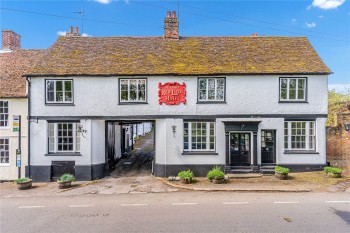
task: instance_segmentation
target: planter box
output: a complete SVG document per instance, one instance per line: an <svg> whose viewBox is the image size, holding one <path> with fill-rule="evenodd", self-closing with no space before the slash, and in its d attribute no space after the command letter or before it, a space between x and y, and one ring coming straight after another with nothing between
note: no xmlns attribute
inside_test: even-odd
<svg viewBox="0 0 350 233"><path fill-rule="evenodd" d="M286 180L288 178L288 174L284 174L276 172L275 173L275 177L278 179L282 180Z"/></svg>
<svg viewBox="0 0 350 233"><path fill-rule="evenodd" d="M19 190L23 190L30 189L32 186L32 179L29 180L25 182L19 183L18 182L17 187Z"/></svg>
<svg viewBox="0 0 350 233"><path fill-rule="evenodd" d="M341 174L343 173L336 173L328 172L327 175L328 177L333 178L341 178Z"/></svg>
<svg viewBox="0 0 350 233"><path fill-rule="evenodd" d="M57 181L59 186L57 187L60 189L64 189L72 187L71 186L71 182L73 181Z"/></svg>
<svg viewBox="0 0 350 233"><path fill-rule="evenodd" d="M182 183L187 184L188 184L192 183L192 179L180 179Z"/></svg>
<svg viewBox="0 0 350 233"><path fill-rule="evenodd" d="M216 178L212 179L212 183L215 184L221 184L225 183L225 181L224 177L220 178Z"/></svg>

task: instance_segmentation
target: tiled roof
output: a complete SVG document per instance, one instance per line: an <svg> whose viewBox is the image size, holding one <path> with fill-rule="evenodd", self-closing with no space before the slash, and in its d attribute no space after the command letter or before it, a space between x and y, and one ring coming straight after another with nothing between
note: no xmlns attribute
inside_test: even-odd
<svg viewBox="0 0 350 233"><path fill-rule="evenodd" d="M327 74L331 73L330 69L325 65L306 37L263 37L182 37L178 40L165 40L161 37L59 37L55 43L41 61L28 73L33 76L58 75L162 75L166 74L183 75L244 74L304 74L308 73Z"/></svg>
<svg viewBox="0 0 350 233"><path fill-rule="evenodd" d="M31 67L35 64L44 53L45 50L28 50L20 49L10 52L0 53L0 98L9 97L26 97L26 80L22 75L26 74Z"/></svg>

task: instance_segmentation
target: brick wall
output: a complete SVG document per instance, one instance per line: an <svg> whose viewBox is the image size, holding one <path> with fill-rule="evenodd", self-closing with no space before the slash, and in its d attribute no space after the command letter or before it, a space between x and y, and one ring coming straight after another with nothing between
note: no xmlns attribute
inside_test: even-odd
<svg viewBox="0 0 350 233"><path fill-rule="evenodd" d="M331 166L340 167L344 169L344 173L346 174L350 174L350 132L345 131L341 128L333 127L328 127L327 130L327 161L330 162Z"/></svg>

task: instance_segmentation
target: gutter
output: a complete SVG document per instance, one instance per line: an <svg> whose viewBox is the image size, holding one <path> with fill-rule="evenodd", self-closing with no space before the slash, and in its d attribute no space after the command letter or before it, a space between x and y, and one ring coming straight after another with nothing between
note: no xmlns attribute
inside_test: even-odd
<svg viewBox="0 0 350 233"><path fill-rule="evenodd" d="M28 91L27 95L28 101L28 117L27 115L28 127L27 131L28 148L27 152L28 154L28 177L31 178L31 174L30 157L30 139L31 139L30 135L30 131L31 125L30 127L31 121L30 122L31 106L31 100L30 96L31 90L30 91L31 84L30 77L26 76L26 79L28 87Z"/></svg>

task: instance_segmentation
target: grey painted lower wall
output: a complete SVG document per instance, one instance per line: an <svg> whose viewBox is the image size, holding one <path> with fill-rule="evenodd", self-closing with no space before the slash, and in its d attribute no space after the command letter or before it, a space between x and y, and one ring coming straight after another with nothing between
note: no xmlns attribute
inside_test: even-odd
<svg viewBox="0 0 350 233"><path fill-rule="evenodd" d="M31 174L30 173L32 180L33 178L33 182L50 182L51 180L51 166L30 166Z"/></svg>
<svg viewBox="0 0 350 233"><path fill-rule="evenodd" d="M100 163L102 164L96 164L92 165L91 170L92 181L93 180L103 178L105 175L106 177L106 164L104 163Z"/></svg>
<svg viewBox="0 0 350 233"><path fill-rule="evenodd" d="M214 165L224 166L224 164L213 164L205 165L201 164L195 165L172 165L156 164L156 162L153 166L153 172L156 177L158 177L177 176L178 172L189 169L193 172L195 176L202 177L206 177L208 171L212 169Z"/></svg>

